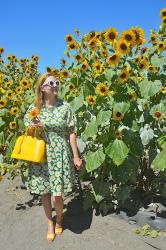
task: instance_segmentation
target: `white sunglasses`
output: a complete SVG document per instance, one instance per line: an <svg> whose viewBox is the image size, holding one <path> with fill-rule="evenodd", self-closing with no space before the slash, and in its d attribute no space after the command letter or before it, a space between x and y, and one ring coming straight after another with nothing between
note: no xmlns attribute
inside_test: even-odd
<svg viewBox="0 0 166 250"><path fill-rule="evenodd" d="M50 81L45 82L42 86L48 86L52 87L59 86L60 82L57 80L54 81L52 80Z"/></svg>

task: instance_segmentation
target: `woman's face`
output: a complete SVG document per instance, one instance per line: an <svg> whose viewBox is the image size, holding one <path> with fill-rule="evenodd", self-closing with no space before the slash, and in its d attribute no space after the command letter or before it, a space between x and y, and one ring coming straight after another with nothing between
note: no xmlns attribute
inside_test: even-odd
<svg viewBox="0 0 166 250"><path fill-rule="evenodd" d="M41 87L41 91L47 94L52 94L56 95L58 94L59 82L56 78L55 76L50 76L48 77L47 77L43 84L39 87Z"/></svg>

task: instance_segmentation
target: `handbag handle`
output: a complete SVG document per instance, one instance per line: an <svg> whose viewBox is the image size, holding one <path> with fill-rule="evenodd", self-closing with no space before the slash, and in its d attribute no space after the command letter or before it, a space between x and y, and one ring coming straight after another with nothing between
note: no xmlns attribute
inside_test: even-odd
<svg viewBox="0 0 166 250"><path fill-rule="evenodd" d="M29 127L30 128L32 127L30 126L26 128L24 135L27 136L28 134ZM34 134L35 138L37 134L37 127L33 127L35 128L35 136Z"/></svg>

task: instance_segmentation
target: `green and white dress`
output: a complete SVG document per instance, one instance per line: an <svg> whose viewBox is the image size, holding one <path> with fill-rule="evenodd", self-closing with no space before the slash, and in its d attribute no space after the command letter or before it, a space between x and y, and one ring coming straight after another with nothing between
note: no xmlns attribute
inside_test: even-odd
<svg viewBox="0 0 166 250"><path fill-rule="evenodd" d="M54 196L65 196L69 192L73 191L73 187L76 179L74 163L73 162L73 155L71 145L70 145L68 133L77 133L76 121L76 117L73 110L68 102L57 98L56 104L51 109L42 104L41 113L37 116L44 125L46 133L45 132L46 150L46 163L37 163L29 162L27 183L26 181L25 186L29 192L41 195L45 193L50 193ZM34 104L32 103L27 110L23 120L26 127L28 127L30 124L29 112L34 108Z"/></svg>

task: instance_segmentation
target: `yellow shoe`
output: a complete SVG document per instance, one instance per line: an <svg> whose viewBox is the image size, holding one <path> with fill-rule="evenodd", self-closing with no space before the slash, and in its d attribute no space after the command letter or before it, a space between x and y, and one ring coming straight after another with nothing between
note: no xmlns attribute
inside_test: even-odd
<svg viewBox="0 0 166 250"><path fill-rule="evenodd" d="M49 233L48 231L47 236L47 240L48 242L52 242L53 241L55 237L55 233ZM50 220L46 222L49 224L47 225L54 225L54 222Z"/></svg>
<svg viewBox="0 0 166 250"><path fill-rule="evenodd" d="M63 230L62 227L63 226L59 227L55 227L55 234L59 236L61 235ZM61 222L63 218L63 214L60 219L57 220L56 218L56 221L58 224L61 223Z"/></svg>

